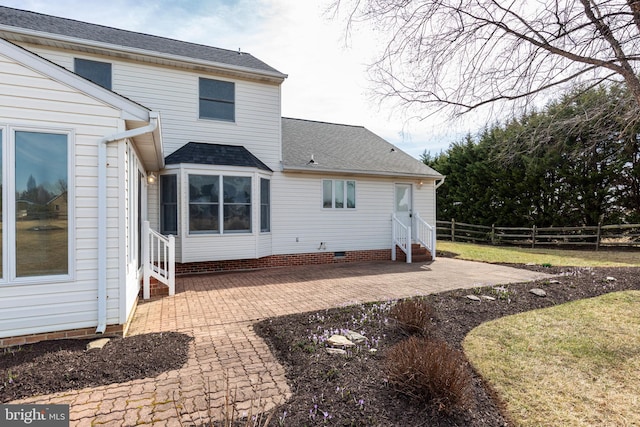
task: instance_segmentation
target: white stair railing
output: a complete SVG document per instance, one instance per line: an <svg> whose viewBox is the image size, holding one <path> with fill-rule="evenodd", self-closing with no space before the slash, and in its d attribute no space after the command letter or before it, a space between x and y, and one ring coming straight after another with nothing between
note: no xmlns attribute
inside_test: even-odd
<svg viewBox="0 0 640 427"><path fill-rule="evenodd" d="M169 287L169 295L175 295L175 238L171 235L167 237L151 229L148 221L144 221L143 226L143 299L150 299L150 280L151 276Z"/></svg>
<svg viewBox="0 0 640 427"><path fill-rule="evenodd" d="M426 248L431 254L432 260L435 260L436 256L436 232L435 227L430 225L420 217L419 213L415 213L414 216L415 224L416 240Z"/></svg>
<svg viewBox="0 0 640 427"><path fill-rule="evenodd" d="M392 260L396 261L396 246L400 248L406 255L406 262L411 264L411 241L412 243L411 234L411 226L405 226L394 213L392 216Z"/></svg>

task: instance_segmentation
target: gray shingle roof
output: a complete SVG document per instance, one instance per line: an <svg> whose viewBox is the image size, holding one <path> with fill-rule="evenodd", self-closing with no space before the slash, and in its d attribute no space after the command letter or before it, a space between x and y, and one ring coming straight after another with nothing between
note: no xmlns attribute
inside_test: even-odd
<svg viewBox="0 0 640 427"><path fill-rule="evenodd" d="M178 164L183 163L246 167L251 167L271 172L272 170L244 147L240 146L213 144L193 142L189 142L165 158L165 164Z"/></svg>
<svg viewBox="0 0 640 427"><path fill-rule="evenodd" d="M280 74L284 79L285 75L249 54L192 43L141 33L133 32L100 25L94 24L17 9L0 6L0 25L15 27L108 44L112 45L138 49L165 54L174 55L250 69L264 72Z"/></svg>
<svg viewBox="0 0 640 427"><path fill-rule="evenodd" d="M442 175L399 149L382 138L361 126L353 126L287 118L282 118L283 170L341 172L359 174L442 178ZM310 163L312 155L314 162Z"/></svg>

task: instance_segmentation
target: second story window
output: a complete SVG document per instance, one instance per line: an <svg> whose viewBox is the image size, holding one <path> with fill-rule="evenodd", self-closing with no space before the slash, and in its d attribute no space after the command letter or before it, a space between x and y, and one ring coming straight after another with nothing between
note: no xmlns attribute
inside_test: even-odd
<svg viewBox="0 0 640 427"><path fill-rule="evenodd" d="M75 73L109 90L112 90L112 71L110 63L96 61L84 59L76 58L74 60L74 69Z"/></svg>
<svg viewBox="0 0 640 427"><path fill-rule="evenodd" d="M235 84L232 82L201 78L199 80L199 118L223 120L228 121L235 121Z"/></svg>

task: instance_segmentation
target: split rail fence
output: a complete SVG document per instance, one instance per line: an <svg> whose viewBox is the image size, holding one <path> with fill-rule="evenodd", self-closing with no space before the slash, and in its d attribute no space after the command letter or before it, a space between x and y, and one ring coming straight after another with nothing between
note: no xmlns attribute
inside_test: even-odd
<svg viewBox="0 0 640 427"><path fill-rule="evenodd" d="M437 221L437 239L442 240L481 243L488 243L496 245L504 245L509 244L532 247L541 246L558 246L562 245L575 246L593 246L597 250L602 247L640 247L640 224L603 225L575 227L516 227L484 226L452 221Z"/></svg>

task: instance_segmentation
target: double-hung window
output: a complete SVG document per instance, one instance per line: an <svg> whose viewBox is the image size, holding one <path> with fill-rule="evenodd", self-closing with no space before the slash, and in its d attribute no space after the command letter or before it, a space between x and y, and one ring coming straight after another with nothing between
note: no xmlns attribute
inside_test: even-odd
<svg viewBox="0 0 640 427"><path fill-rule="evenodd" d="M356 200L355 181L349 180L323 180L323 208L332 209L355 209L356 205Z"/></svg>
<svg viewBox="0 0 640 427"><path fill-rule="evenodd" d="M261 178L260 181L260 232L270 232L270 179Z"/></svg>
<svg viewBox="0 0 640 427"><path fill-rule="evenodd" d="M3 143L0 152L0 177L3 191L0 200L2 211L2 222L0 226L0 272L3 279L10 280L47 276L68 276L70 271L69 261L70 257L69 224L71 213L69 206L69 144L70 134L66 132L53 132L22 129L0 128L0 139ZM6 211L4 207L10 207L11 211Z"/></svg>
<svg viewBox="0 0 640 427"><path fill-rule="evenodd" d="M235 84L232 82L209 79L203 78L199 78L199 118L212 119L235 122Z"/></svg>
<svg viewBox="0 0 640 427"><path fill-rule="evenodd" d="M167 235L177 235L177 226L178 222L177 217L177 175L160 175L160 202L161 210L160 215L161 233Z"/></svg>
<svg viewBox="0 0 640 427"><path fill-rule="evenodd" d="M74 58L74 69L75 73L107 89L112 90L112 74L111 63L97 61L78 58Z"/></svg>

